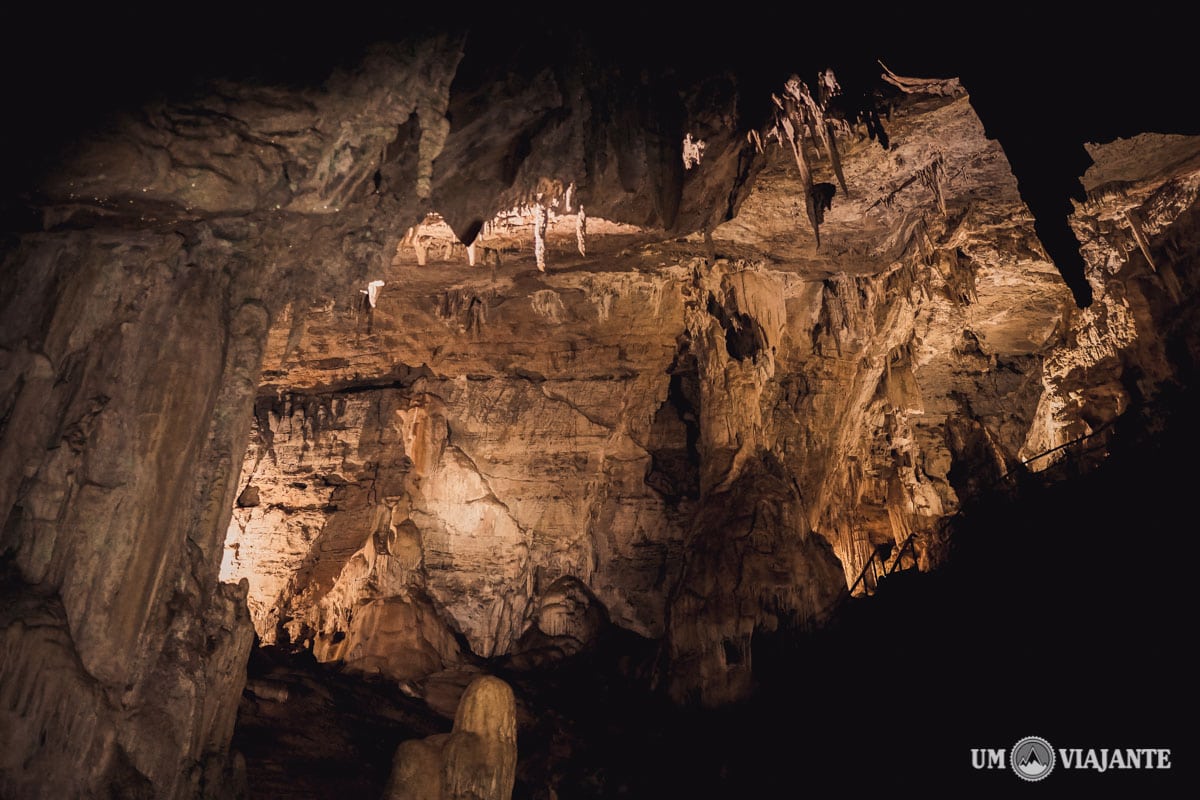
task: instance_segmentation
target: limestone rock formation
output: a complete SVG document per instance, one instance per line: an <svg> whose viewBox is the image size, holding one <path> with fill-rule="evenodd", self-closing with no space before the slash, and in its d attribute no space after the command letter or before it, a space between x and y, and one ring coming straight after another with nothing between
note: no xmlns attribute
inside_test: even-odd
<svg viewBox="0 0 1200 800"><path fill-rule="evenodd" d="M846 592L841 564L824 538L807 531L801 499L778 462L765 455L760 463L746 464L741 475L725 489L708 496L687 543L689 555L671 606L668 633L669 666L665 681L676 702L719 706L748 696L753 686L753 634L787 627L813 630L826 620Z"/></svg>
<svg viewBox="0 0 1200 800"><path fill-rule="evenodd" d="M189 796L198 792L207 758L224 759L243 675L240 670L253 640L242 588L219 584L216 567L236 480L233 474L248 427L245 414L253 400L267 315L261 305L230 298L219 274L220 251L157 234L82 234L74 232L36 236L6 255L7 271L19 264L37 265L26 281L6 284L3 304L6 392L3 465L4 549L11 556L8 578L17 597L28 595L55 623L34 628L15 618L8 627L5 686L21 687L6 709L21 720L16 730L38 731L44 753L95 754L89 772L54 775L80 791L132 774L159 796ZM5 791L27 792L49 773L33 768ZM187 270L193 258L210 265Z"/></svg>
<svg viewBox="0 0 1200 800"><path fill-rule="evenodd" d="M404 741L396 751L393 770L385 796L386 800L508 800L512 797L517 761L517 722L515 701L511 687L498 677L483 675L469 684L459 704L451 733Z"/></svg>
<svg viewBox="0 0 1200 800"><path fill-rule="evenodd" d="M0 198L0 585L5 651L0 660L0 793L9 796L221 797L236 793L239 760L229 746L254 638L425 692L430 677L496 659L516 668L583 653L610 624L660 644L659 683L675 701L715 707L752 691L755 635L823 625L880 552L934 568L948 547L946 521L971 497L1011 475L1055 474L1084 436L1093 462L1108 456L1110 423L1133 407L1153 429L1155 400L1189 384L1197 361L1195 249L1200 139L1154 132L1095 143L1071 217L1090 305L1048 253L1011 155L983 125L970 79L873 73L855 89L824 68L802 90L757 72L687 38L631 67L626 40L554 28L518 36L468 36L461 25L373 44L297 77L196 75L170 90L127 98L16 170L13 196ZM498 798L512 792L515 733L509 687L486 679L469 691L449 739L406 743L396 763L400 790Z"/></svg>
<svg viewBox="0 0 1200 800"><path fill-rule="evenodd" d="M400 245L375 307L367 309L349 295L304 310L288 309L268 338L256 421L225 553L224 577L250 580L252 612L263 641L311 642L322 658L342 658L359 644L350 630L355 609L383 600L421 598L429 643L459 633L476 656L504 656L533 625L547 587L564 577L582 582L615 624L651 637L671 631L711 655L744 650L754 629L772 629L778 617L820 621L880 545L930 541L960 500L1021 462L1078 434L1060 398L1077 390L1045 367L1079 358L1064 325L1090 326L1099 341L1112 335L1078 307L1042 251L1001 152L984 134L966 96L919 96L897 113L889 151L865 136L842 140L842 167L853 192L826 212L823 245L780 209L797 190L791 153L770 146L738 217L713 229L711 241L724 251L712 260L701 237L628 247L600 234L585 260L565 233L549 240L549 272L521 271L534 254L532 236L510 242L509 267L473 268L439 222L422 226L427 256ZM808 540L816 547L779 590L754 586L755 600L726 598L708 603L737 606L734 616L702 633L685 595L722 595L710 581L687 588L705 569L737 575L724 544L710 541L713 515L739 514L741 496L729 507L732 485L762 471L793 476L797 488L768 488L752 476L750 494L785 498L773 545L757 546L769 561ZM438 646L440 665L453 661L452 648ZM713 701L738 695L713 688Z"/></svg>

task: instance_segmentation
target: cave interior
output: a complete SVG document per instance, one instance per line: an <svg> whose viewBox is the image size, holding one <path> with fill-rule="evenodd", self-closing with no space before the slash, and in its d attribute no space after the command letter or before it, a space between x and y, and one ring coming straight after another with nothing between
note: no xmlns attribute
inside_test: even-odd
<svg viewBox="0 0 1200 800"><path fill-rule="evenodd" d="M1189 591L1200 319L1200 133L1187 26L1156 8L1114 19L1071 20L1013 6L970 20L949 9L676 9L668 19L640 6L379 8L209 7L184 20L141 8L20 8L6 31L0 263L0 798L519 798L766 797L935 790L1008 797L1029 777L972 763L973 749L1005 749L1033 734L1065 749L1171 749L1170 768L1096 770L1058 763L1047 791L1180 797L1192 774L1184 737L1196 706Z"/></svg>

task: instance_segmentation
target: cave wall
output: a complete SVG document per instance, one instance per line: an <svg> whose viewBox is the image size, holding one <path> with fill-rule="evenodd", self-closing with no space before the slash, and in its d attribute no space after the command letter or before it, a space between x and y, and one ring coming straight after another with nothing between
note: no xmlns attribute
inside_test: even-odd
<svg viewBox="0 0 1200 800"><path fill-rule="evenodd" d="M737 84L728 77L670 87L578 60L579 70L488 70L465 58L461 36L375 49L316 88L245 82L151 103L76 141L23 201L36 218L4 239L0 389L0 547L5 559L0 711L12 745L0 758L0 788L7 795L227 796L239 784L229 742L253 637L311 648L318 658L408 681L477 658L519 654L527 632L588 638L602 620L664 642L663 680L676 700L715 705L743 696L751 682L755 632L823 623L876 547L916 535L921 566L937 562L943 521L970 495L1030 457L1094 430L1194 366L1195 142L1187 137L1096 148L1097 169L1074 219L1097 301L1080 310L1042 249L1000 146L986 136L963 89L914 91L897 101L889 148L851 125L840 136L847 191L826 210L820 247L806 221L792 153L744 138ZM571 183L595 219L622 224L587 249L550 241L550 271L535 269L529 237L480 268L463 262L463 242L495 213L538 198L564 201ZM410 233L431 212L442 213L452 237L419 254ZM675 151L685 129L707 141L704 159L690 170ZM832 165L815 160L816 178L833 186ZM377 303L363 288L383 279Z"/></svg>
<svg viewBox="0 0 1200 800"><path fill-rule="evenodd" d="M489 214L530 193L543 176L522 173L512 151L544 164L553 157L553 134L529 150L530 132L484 120L482 140L460 102L458 128L450 130L450 87L464 50L461 31L374 47L305 85L260 78L198 82L118 108L71 132L55 131L53 151L34 159L16 198L4 198L2 448L7 653L2 664L5 729L12 732L0 784L7 796L35 796L49 786L66 796L116 792L127 796L183 797L236 791L236 766L227 751L252 633L244 601L251 585L220 582L221 545L236 498L243 494L237 477L253 421L264 354L276 343L268 333L293 313L351 293L386 266L406 231L429 211L432 193L478 168L522 183L473 193L442 189L448 212L462 205ZM430 391L427 406L414 396L392 398L409 416L401 437L420 471L448 465L452 479L435 485L416 512L421 522L458 501L479 501L480 515L459 514L439 527L443 553L474 552L503 579L521 576L534 592L527 550L552 547L521 528L543 503L561 531L577 521L584 508L559 493L511 511L489 497L457 444L439 438L440 400ZM679 184L661 176L681 171L652 129L654 114L623 119L619 134L584 143L575 123L574 155L600 164L595 181L581 174L579 190L593 206L668 224L677 217ZM483 653L506 647L525 601L505 594L464 628ZM459 647L427 599L379 605L371 630L404 627L412 616L427 618L438 659ZM635 588L627 618L651 629L664 601ZM659 548L607 542L644 572L664 560ZM507 546L494 553L465 527L490 523ZM437 572L424 591L447 600L462 587ZM627 94L615 90L583 106L608 116ZM631 478L632 508L661 503ZM554 407L572 400L543 397L522 401ZM539 314L556 314L555 297L544 295ZM645 76L620 85L646 92ZM75 771L60 769L63 761L88 765ZM491 447L481 426L477 447ZM463 406L462 388L448 402ZM450 296L443 314L458 313Z"/></svg>
<svg viewBox="0 0 1200 800"><path fill-rule="evenodd" d="M253 633L244 606L245 586L219 585L215 568L255 391L268 316L261 304L230 298L229 282L220 276L227 259L204 246L189 248L176 236L130 233L71 232L29 237L5 258L5 273L21 279L7 283L4 301L6 374L3 446L5 476L3 549L12 555L6 569L15 606L5 608L4 710L13 745L6 750L5 791L17 796L50 791L77 797L111 781L138 796L191 796L220 780Z"/></svg>
<svg viewBox="0 0 1200 800"><path fill-rule="evenodd" d="M718 705L748 692L754 634L787 625L815 626L826 620L876 549L915 539L917 562L929 569L944 555L946 521L966 498L995 486L1005 473L1048 470L1064 452L1020 463L1106 425L1130 401L1114 368L1139 340L1128 306L1104 289L1096 306L1080 310L1042 249L998 144L986 137L965 95L916 102L893 126L893 147L886 151L864 137L844 144L846 174L873 187L855 201L868 215L831 211L823 254L781 200L799 190L787 153L766 150L738 217L713 230L716 259L670 243L602 249L585 258L567 254L574 242L550 242L550 272L529 270L530 241L513 245L503 264L471 266L462 250L432 240L421 253L402 242L372 308L352 289L306 309L290 309L271 332L257 418L222 568L228 579L249 579L254 621L262 639L312 646L318 657L416 682L465 659L518 654L550 587L565 576L580 582L615 624L666 643L670 692L678 699ZM356 627L360 610L373 616L380 603L400 604L420 616L419 635ZM936 159L944 177L938 188L909 179ZM372 656L381 638L393 642L391 664ZM781 244L786 218L793 241Z"/></svg>
<svg viewBox="0 0 1200 800"><path fill-rule="evenodd" d="M379 57L349 81L302 99L265 90L158 102L71 143L56 168L23 197L39 211L38 224L9 232L3 256L3 421L1 431L6 606L2 697L7 746L0 785L6 796L226 796L237 790L236 764L227 752L254 634L245 602L248 586L220 582L219 564L253 412L268 329L280 302L320 285L320 274L336 278L380 244L371 237L403 235L380 225L365 236L355 226L322 226L315 217L359 188L356 156L372 136L395 134L382 120L441 113L456 50L452 43L432 40L421 49ZM304 264L287 255L293 244L307 245Z"/></svg>

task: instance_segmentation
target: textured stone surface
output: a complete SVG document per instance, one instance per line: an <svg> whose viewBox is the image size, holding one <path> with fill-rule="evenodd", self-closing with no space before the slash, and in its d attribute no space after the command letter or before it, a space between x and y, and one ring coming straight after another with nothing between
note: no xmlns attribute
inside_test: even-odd
<svg viewBox="0 0 1200 800"><path fill-rule="evenodd" d="M408 244L400 245L372 309L354 292L284 316L269 335L257 424L242 483L258 504L236 509L226 551L225 576L249 579L259 634L270 640L282 620L293 642L343 636L354 604L426 592L440 620L479 656L511 654L518 639L536 625L546 586L563 576L582 582L615 623L648 637L668 636L678 666L676 695L720 703L748 690L750 636L781 624L820 624L877 547L917 536L920 562L963 496L978 492L1027 459L1089 431L1124 408L1122 391L1102 388L1086 399L1078 366L1134 341L1122 317L1079 309L1044 253L998 146L986 138L966 96L920 97L896 111L890 151L865 138L846 140L842 163L852 192L825 215L821 249L784 199L797 192L791 155L772 145L737 218L713 230L714 261L700 238L631 246L618 234L598 235L584 257L566 231L549 240L548 272L535 271L532 235L507 222L504 262L471 266L444 224L423 225L425 264ZM777 581L753 566L760 553L764 563L793 563ZM750 510L764 497L773 497L771 521ZM796 489L782 487L772 473L790 476ZM348 652L319 645L322 658ZM1044 470L1059 455L1029 465Z"/></svg>
<svg viewBox="0 0 1200 800"><path fill-rule="evenodd" d="M0 296L0 553L5 558L1 714L13 738L0 763L0 792L32 798L43 784L63 794L180 797L234 794L238 770L228 746L253 634L404 685L434 702L482 659L520 654L539 635L580 650L608 622L663 643L662 683L676 700L717 706L749 690L755 634L823 623L874 551L915 537L917 562L927 568L941 556L944 519L1011 469L1050 470L1067 444L1184 380L1197 361L1193 270L1198 186L1195 139L1156 134L1098 144L1072 219L1094 302L1081 310L1046 254L1000 147L986 133L968 93L921 90L887 95L887 148L852 115L834 125L846 186L814 148L809 161L825 201L818 247L796 158L769 138L735 74L622 70L578 39L473 44L456 34L376 47L310 81L212 81L117 112L59 153L5 210ZM497 781L463 770L463 786L504 788L508 741L497 752L467 744L452 760L490 763ZM699 162L683 160L684 135L705 143Z"/></svg>
<svg viewBox="0 0 1200 800"><path fill-rule="evenodd" d="M199 243L189 249L177 238L150 234L92 235L68 234L39 237L8 254L7 263L39 266L24 282L6 284L4 346L9 367L3 444L5 525L2 544L16 569L11 582L48 595L63 631L53 658L65 665L57 674L41 666L41 634L11 626L5 679L27 687L67 680L106 700L72 724L46 722L53 709L10 697L25 730L42 730L49 747L71 752L92 742L105 749L93 772L78 776L81 792L107 781L106 767L141 777L158 797L198 793L206 759L225 757L252 631L237 587L219 585L215 562L235 483L232 473L248 428L245 416L252 403L268 315L254 302L230 302L228 282L218 276L227 254Z"/></svg>
<svg viewBox="0 0 1200 800"><path fill-rule="evenodd" d="M485 675L477 678L468 685L459 702L452 732L403 742L395 753L393 770L385 796L388 800L506 800L512 796L516 773L517 755L517 723L516 708L512 687L497 677Z"/></svg>

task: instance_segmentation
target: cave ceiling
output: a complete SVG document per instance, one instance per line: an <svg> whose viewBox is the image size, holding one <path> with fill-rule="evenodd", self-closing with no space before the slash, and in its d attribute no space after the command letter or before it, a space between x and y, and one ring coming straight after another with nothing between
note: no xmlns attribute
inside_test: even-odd
<svg viewBox="0 0 1200 800"><path fill-rule="evenodd" d="M4 67L13 122L2 133L10 163L3 198L9 228L89 224L93 213L110 220L127 213L166 224L220 216L260 217L274 212L323 213L349 203L369 174L381 199L371 217L417 223L435 211L464 243L499 215L541 196L560 198L569 185L589 211L592 252L632 252L645 245L711 254L714 240L731 257L780 263L809 276L875 270L864 244L902 220L921 190L919 171L940 171L948 191L985 192L1011 168L1045 249L1082 306L1091 298L1066 217L1084 193L1079 179L1090 162L1083 144L1153 130L1188 132L1196 127L1179 98L1186 48L1155 16L1139 16L1120 28L1085 19L1048 20L1015 6L989 20L986 29L942 9L740 11L721 15L690 10L656 18L637 8L606 5L571 14L557 10L518 13L493 6L356 11L351 7L315 18L270 7L222 8L179 22L147 9L76 9L60 23L38 9L22 9L8 28ZM403 120L367 107L353 118L329 121L339 108L327 95L351 90L368 54L436 39L460 57L430 84L450 80L447 133L427 176L401 174L420 144L420 100ZM767 133L783 82L795 73L818 95L818 75L829 68L843 90L826 111L854 135L837 137L849 182L834 191L819 247L782 139L766 143L766 159L750 156L746 134ZM905 118L888 117L901 90L879 78L884 65L902 76L955 78L998 150L986 155L957 152L953 130L941 146L905 152ZM127 122L130 114L140 135L139 171L113 176L85 145ZM311 173L314 154L299 152L302 126L346 144L339 157L357 160L333 179ZM184 180L200 146L233 147L198 187ZM683 134L706 144L701 163L690 169L677 159ZM813 184L842 184L827 162L814 164ZM270 185L279 166L292 167L291 186ZM195 151L160 146L174 135L194 141ZM102 208L74 209L90 192ZM144 116L162 102L175 116ZM879 137L865 116L880 113ZM295 186L296 163L310 170Z"/></svg>

